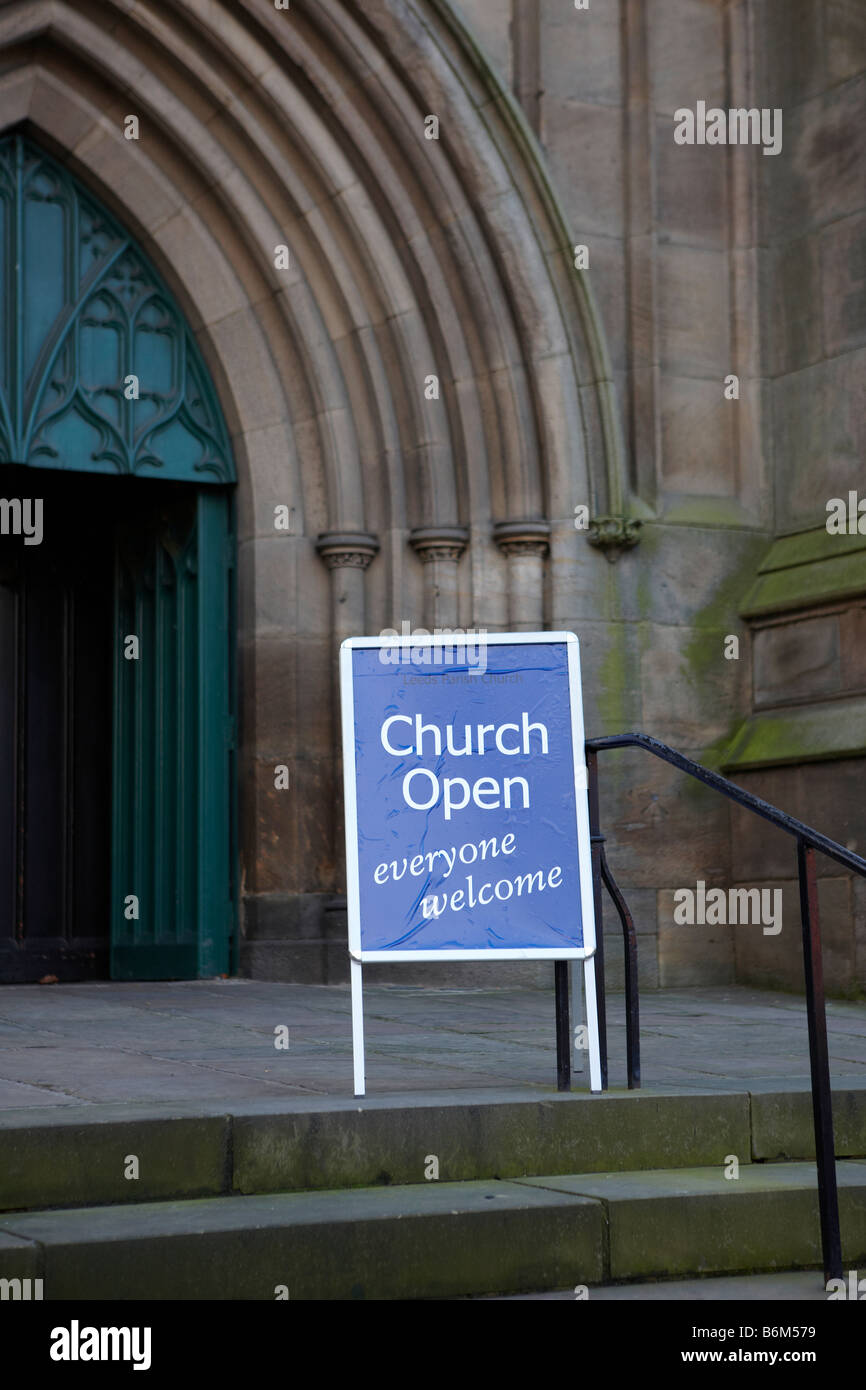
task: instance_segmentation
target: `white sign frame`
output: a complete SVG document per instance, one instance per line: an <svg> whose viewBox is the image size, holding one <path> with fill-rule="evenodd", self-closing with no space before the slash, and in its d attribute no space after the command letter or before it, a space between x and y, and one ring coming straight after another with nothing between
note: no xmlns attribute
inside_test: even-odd
<svg viewBox="0 0 866 1390"><path fill-rule="evenodd" d="M340 650L340 692L341 696L349 952L351 976L355 1097L365 1095L362 963L375 962L542 959L583 961L591 1085L593 1093L601 1090L600 1056L595 965L596 941L588 799L579 643L576 633L554 632L420 634L404 636L353 637L343 641ZM567 651L575 795L583 947L363 951L361 943L360 894L353 665L352 651L363 648L403 648L517 645L527 644L565 645Z"/></svg>

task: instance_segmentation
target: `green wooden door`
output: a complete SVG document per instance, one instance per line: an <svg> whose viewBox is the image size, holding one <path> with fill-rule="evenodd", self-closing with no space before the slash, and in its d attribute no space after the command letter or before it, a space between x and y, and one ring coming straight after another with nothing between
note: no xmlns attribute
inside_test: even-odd
<svg viewBox="0 0 866 1390"><path fill-rule="evenodd" d="M111 673L112 746L111 861L102 868L111 886L109 917L111 975L117 979L186 978L227 972L235 967L233 607L233 463L225 424L206 367L180 309L152 265L118 222L68 171L19 133L0 140L0 462L0 481L32 473L32 495L39 496L39 469L102 474L114 557L113 631L105 671Z"/></svg>
<svg viewBox="0 0 866 1390"><path fill-rule="evenodd" d="M200 490L167 506L145 510L118 534L115 571L114 678L114 784L111 973L115 979L192 978L229 972L232 926L230 807L234 743L229 654L231 622L229 498L221 492Z"/></svg>

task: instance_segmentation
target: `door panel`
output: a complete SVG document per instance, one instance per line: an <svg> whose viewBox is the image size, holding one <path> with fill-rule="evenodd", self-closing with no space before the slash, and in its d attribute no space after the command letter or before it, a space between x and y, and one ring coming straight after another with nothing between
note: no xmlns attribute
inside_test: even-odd
<svg viewBox="0 0 866 1390"><path fill-rule="evenodd" d="M86 488L76 496L66 480L42 475L39 486L46 508L46 533L41 546L25 547L19 537L1 537L0 563L0 979L12 981L38 980L49 974L64 980L105 977L108 963L108 865L110 861L110 775L111 625L112 544L103 515ZM3 469L6 495L26 495L24 470Z"/></svg>
<svg viewBox="0 0 866 1390"><path fill-rule="evenodd" d="M230 618L229 499L223 492L200 490L170 510L160 506L137 511L134 527L124 525L118 533L115 590L115 736L111 977L115 978L188 978L229 972L233 923L230 859L231 749L229 642ZM133 656L128 639L138 638L138 656Z"/></svg>
<svg viewBox="0 0 866 1390"><path fill-rule="evenodd" d="M0 981L34 981L53 974L62 980L180 978L226 973L234 966L231 675L231 500L226 492L173 483L90 477L39 470L38 489L44 500L45 535L41 546L24 547L21 538L0 536ZM5 496L32 496L33 472L8 466L0 469ZM123 656L126 635L139 638L138 660ZM124 916L124 900L133 893L139 900L137 919Z"/></svg>

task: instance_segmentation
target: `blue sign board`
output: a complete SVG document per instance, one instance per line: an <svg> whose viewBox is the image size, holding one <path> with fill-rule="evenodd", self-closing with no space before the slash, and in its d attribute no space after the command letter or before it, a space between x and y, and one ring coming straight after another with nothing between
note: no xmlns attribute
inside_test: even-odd
<svg viewBox="0 0 866 1390"><path fill-rule="evenodd" d="M513 634L349 639L341 649L350 953L358 961L446 959L587 958L595 948L578 641L572 633Z"/></svg>

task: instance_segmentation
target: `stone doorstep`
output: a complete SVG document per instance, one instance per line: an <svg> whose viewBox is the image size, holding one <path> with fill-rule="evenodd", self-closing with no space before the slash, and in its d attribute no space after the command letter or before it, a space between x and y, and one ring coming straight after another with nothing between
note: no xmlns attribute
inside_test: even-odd
<svg viewBox="0 0 866 1390"><path fill-rule="evenodd" d="M700 1169L549 1176L519 1181L428 1184L331 1192L263 1195L7 1215L0 1229L0 1277L42 1278L45 1299L211 1299L224 1300L423 1299L597 1285L616 1280L813 1268L821 1263L814 1165L747 1165L736 1180L725 1180L720 1170ZM845 1267L866 1262L866 1163L844 1161L837 1166Z"/></svg>
<svg viewBox="0 0 866 1390"><path fill-rule="evenodd" d="M717 1169L689 1169L639 1173L609 1173L519 1180L522 1185L568 1192L603 1201L607 1214L609 1248L608 1277L615 1280L741 1272L819 1266L821 1261L816 1172L813 1163L790 1163L741 1165L737 1178L727 1178ZM866 1163L847 1160L836 1162L843 1259L851 1263L866 1262Z"/></svg>
<svg viewBox="0 0 866 1390"><path fill-rule="evenodd" d="M229 1115L215 1106L156 1107L119 1104L57 1110L7 1112L0 1117L0 1212L266 1193L423 1184L431 1157L438 1161L440 1182L523 1179L540 1173L599 1172L705 1167L720 1171L732 1154L741 1166L772 1160L814 1158L811 1100L808 1090L694 1091L648 1091L561 1095L489 1090L364 1099L295 1098L276 1109L273 1102L255 1101ZM866 1158L866 1087L834 1092L837 1158ZM125 1176L137 1159L138 1178Z"/></svg>

